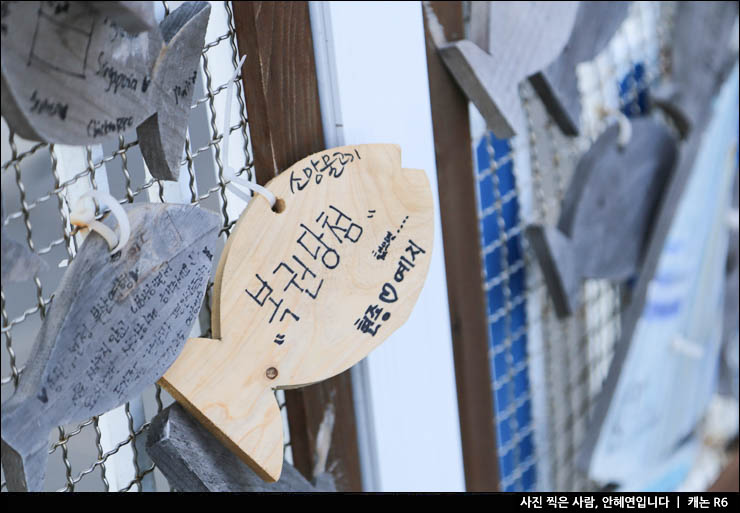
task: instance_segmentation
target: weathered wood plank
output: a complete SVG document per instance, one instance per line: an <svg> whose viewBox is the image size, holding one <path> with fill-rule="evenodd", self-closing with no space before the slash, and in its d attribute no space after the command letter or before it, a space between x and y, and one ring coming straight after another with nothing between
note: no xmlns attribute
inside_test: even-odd
<svg viewBox="0 0 740 513"><path fill-rule="evenodd" d="M233 4L235 24L240 54L246 55L243 78L250 125L250 133L255 151L254 160L258 183L263 184L304 156L325 149L314 58L312 37L307 2L296 2L237 2ZM335 406L336 416L328 465L340 491L361 491L362 487L351 376L348 371L319 384L285 392L290 427L291 445L295 467L306 476L311 476L316 452L316 437L323 413L330 402Z"/></svg>
<svg viewBox="0 0 740 513"><path fill-rule="evenodd" d="M152 30L157 26L154 14L154 3L145 1L89 1L88 4L94 9L115 20L116 23L129 33L135 34L140 32Z"/></svg>
<svg viewBox="0 0 740 513"><path fill-rule="evenodd" d="M624 149L619 146L619 128L616 124L609 127L580 159L563 202L557 228L546 228L539 225L529 225L525 232L539 262L558 316L564 317L575 311L579 303L578 296L582 280L586 278L625 280L637 274L654 219L678 160L678 148L676 140L663 124L651 118L632 119L632 136Z"/></svg>
<svg viewBox="0 0 740 513"><path fill-rule="evenodd" d="M125 206L131 227L131 237L120 252L110 256L107 242L95 233L89 235L65 273L44 320L15 394L2 405L2 461L9 490L39 491L44 483L49 431L55 426L99 415L138 395L161 376L178 355L201 306L212 263L213 248L220 224L219 216L195 206L159 204L140 204L136 206ZM110 217L104 222L112 227Z"/></svg>
<svg viewBox="0 0 740 513"><path fill-rule="evenodd" d="M274 483L268 483L263 480L196 420L192 417L176 402L162 411L153 419L148 431L146 449L152 459L168 480L169 484L179 491L192 492L325 492L336 491L332 476L327 474L321 475L314 483L310 483L293 467L285 461L280 480Z"/></svg>
<svg viewBox="0 0 740 513"><path fill-rule="evenodd" d="M477 183L473 170L467 98L447 71L437 51L437 44L461 38L464 32L461 2L436 2L425 2L426 47L443 236L445 243L445 259L459 410L467 491L497 491L499 483L499 475L492 393L490 385L491 370L488 361L488 329L485 298L481 284L482 261L476 204L476 191ZM435 37L444 39L436 42L431 32L435 25L443 31Z"/></svg>
<svg viewBox="0 0 740 513"><path fill-rule="evenodd" d="M487 52L467 39L448 43L439 48L444 62L462 89L482 114L489 126L499 138L509 138L525 130L525 120L518 94L518 83L551 63L562 51L569 38L575 22L579 2L492 2L488 7L488 34L489 42ZM486 36L476 33L477 38Z"/></svg>
<svg viewBox="0 0 740 513"><path fill-rule="evenodd" d="M136 127L141 150L150 171L155 178L175 181L179 173L196 77L210 10L208 2L186 2L163 20L159 27L135 35L126 31L110 13L123 14L123 24L140 28L148 23L154 12L125 2L112 6L94 8L86 2L8 2L3 4L2 23L2 113L12 130L27 139L75 145L96 144Z"/></svg>
<svg viewBox="0 0 740 513"><path fill-rule="evenodd" d="M553 62L541 71L531 76L530 81L545 105L549 113L565 135L577 135L579 131L581 110L576 68L579 63L592 59L604 49L626 17L630 2L622 1L596 2L585 1L580 3L575 23L569 39L562 52Z"/></svg>

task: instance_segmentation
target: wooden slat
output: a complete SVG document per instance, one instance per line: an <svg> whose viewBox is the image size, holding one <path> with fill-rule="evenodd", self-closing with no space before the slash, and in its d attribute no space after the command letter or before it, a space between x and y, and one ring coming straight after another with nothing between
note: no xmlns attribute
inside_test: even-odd
<svg viewBox="0 0 740 513"><path fill-rule="evenodd" d="M476 208L476 183L473 168L467 98L447 71L437 51L431 31L441 28L447 41L454 41L464 37L462 2L435 2L425 4L425 31L433 124L447 280L449 308L450 312L466 483L467 491L498 491L499 477L488 349L486 305L481 276L482 268L480 238ZM438 44L441 34L437 33Z"/></svg>
<svg viewBox="0 0 740 513"><path fill-rule="evenodd" d="M247 57L242 71L257 180L261 185L305 156L325 149L308 6L308 2L233 2L234 16L239 52ZM329 404L333 402L336 416L327 465L334 476L338 491L362 491L351 377L348 371L332 379L304 388L286 391L292 453L295 467L308 478L312 478L316 437L319 425Z"/></svg>

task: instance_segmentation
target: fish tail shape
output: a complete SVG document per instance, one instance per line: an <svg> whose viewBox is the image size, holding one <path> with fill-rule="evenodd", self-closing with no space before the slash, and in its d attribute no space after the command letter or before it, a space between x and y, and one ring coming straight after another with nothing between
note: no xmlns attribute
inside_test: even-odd
<svg viewBox="0 0 740 513"><path fill-rule="evenodd" d="M558 229L534 224L527 227L525 231L526 237L533 249L541 268L558 317L562 318L571 315L577 305L581 275L578 273L577 256L571 240Z"/></svg>
<svg viewBox="0 0 740 513"><path fill-rule="evenodd" d="M213 344L229 344L227 342L201 338L188 339L181 355L158 382L179 403L231 451L265 481L274 482L280 478L284 456L282 415L268 373L276 369L268 368L265 373L256 373L244 368L244 375L260 376L248 382L224 381L221 375L203 375L203 362L212 351ZM213 401L213 396L219 397L220 401ZM213 389L219 389L218 394L213 394Z"/></svg>
<svg viewBox="0 0 740 513"><path fill-rule="evenodd" d="M202 2L186 2L164 19L159 26L166 49L155 64L153 74L165 90L162 94L169 100L162 102L157 111L141 123L137 128L137 133L140 143L140 149L150 169L156 177L171 180L177 180L184 147L188 118L197 75L197 69L204 41L210 10L210 3ZM172 83L170 73L180 76L184 70L193 70L193 75L186 75L181 83ZM173 105L171 100L173 93L177 104ZM184 112L180 105L186 105Z"/></svg>
<svg viewBox="0 0 740 513"><path fill-rule="evenodd" d="M1 443L2 447L2 463L7 484L8 491L28 491L32 492L41 491L44 484L48 455L48 438L49 430L40 420L34 398L16 401L12 398L2 405L1 421L2 425Z"/></svg>

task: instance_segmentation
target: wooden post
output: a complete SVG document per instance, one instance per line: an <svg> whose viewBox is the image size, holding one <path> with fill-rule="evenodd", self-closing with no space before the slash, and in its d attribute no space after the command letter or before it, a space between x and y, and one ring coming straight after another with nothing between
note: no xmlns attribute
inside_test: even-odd
<svg viewBox="0 0 740 513"><path fill-rule="evenodd" d="M308 6L307 2L233 2L234 18L240 55L246 55L243 78L257 181L263 185L277 174L308 155L325 149ZM336 417L326 469L334 474L338 491L361 491L361 479L350 371L346 371L336 377L314 385L285 392L290 429L290 435L294 466L311 481L316 449L316 436L326 409L333 403Z"/></svg>
<svg viewBox="0 0 740 513"><path fill-rule="evenodd" d="M476 181L473 168L467 98L447 70L438 53L434 39L433 31L442 26L444 40L453 41L464 38L462 2L433 2L425 2L425 32L435 148L438 177L442 228L444 239L449 308L450 312L466 484L467 491L497 491L499 484L498 462L488 349L488 329L485 298L481 278L482 266L480 240L476 207Z"/></svg>

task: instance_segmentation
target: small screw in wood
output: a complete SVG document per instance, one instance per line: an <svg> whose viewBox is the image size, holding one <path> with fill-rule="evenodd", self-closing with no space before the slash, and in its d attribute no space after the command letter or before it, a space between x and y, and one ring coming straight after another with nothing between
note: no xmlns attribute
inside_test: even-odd
<svg viewBox="0 0 740 513"><path fill-rule="evenodd" d="M266 371L266 377L271 380L276 378L278 376L278 372L276 368L274 367L269 367Z"/></svg>

